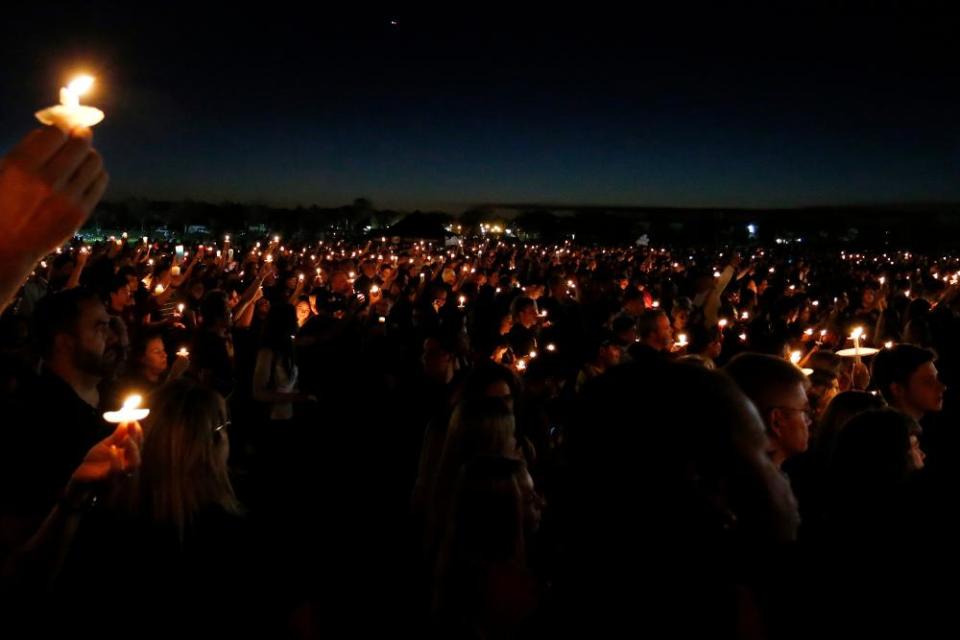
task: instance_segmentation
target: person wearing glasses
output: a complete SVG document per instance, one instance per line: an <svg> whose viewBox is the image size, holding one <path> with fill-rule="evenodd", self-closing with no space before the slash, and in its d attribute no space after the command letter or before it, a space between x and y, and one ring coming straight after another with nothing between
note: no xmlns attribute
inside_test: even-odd
<svg viewBox="0 0 960 640"><path fill-rule="evenodd" d="M785 461L806 451L809 443L813 412L807 396L808 380L800 369L788 361L769 355L753 353L743 353L736 356L723 368L756 406L765 423L768 442L768 453L776 469L781 469Z"/></svg>

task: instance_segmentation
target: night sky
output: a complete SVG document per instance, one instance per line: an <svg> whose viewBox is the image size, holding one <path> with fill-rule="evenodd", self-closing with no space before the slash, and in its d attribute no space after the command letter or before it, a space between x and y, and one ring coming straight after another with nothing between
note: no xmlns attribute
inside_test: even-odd
<svg viewBox="0 0 960 640"><path fill-rule="evenodd" d="M377 207L445 209L454 212L479 203L525 203L773 207L828 204L960 201L960 60L956 21L941 15L910 15L900 2L881 15L823 11L705 13L692 3L668 13L529 16L495 11L471 17L421 13L342 15L268 1L249 11L197 12L190 4L158 3L136 11L95 2L29 9L2 21L0 143L8 146L34 124L31 113L56 101L57 92L74 71L88 71L99 79L90 101L108 114L94 133L113 179L107 198L139 197L337 205L367 196Z"/></svg>

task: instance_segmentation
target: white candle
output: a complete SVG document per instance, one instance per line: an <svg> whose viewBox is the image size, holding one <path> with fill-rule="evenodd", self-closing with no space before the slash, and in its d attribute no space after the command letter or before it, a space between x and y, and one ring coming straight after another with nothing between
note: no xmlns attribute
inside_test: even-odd
<svg viewBox="0 0 960 640"><path fill-rule="evenodd" d="M60 89L60 104L47 108L36 113L36 118L43 124L57 127L66 132L78 127L91 127L104 120L104 113L98 108L79 104L80 96L88 92L94 84L94 78L87 75L82 75L73 79L67 86Z"/></svg>
<svg viewBox="0 0 960 640"><path fill-rule="evenodd" d="M680 333L682 334L678 334L678 338L677 342L678 346L683 347L687 346L688 342L686 334Z"/></svg>
<svg viewBox="0 0 960 640"><path fill-rule="evenodd" d="M103 418L108 422L116 424L136 422L145 418L149 415L149 409L139 408L143 398L139 395L134 394L127 397L124 402L122 408L117 411L111 411L103 413Z"/></svg>
<svg viewBox="0 0 960 640"><path fill-rule="evenodd" d="M187 347L181 347L176 353L177 357L182 357L184 358L189 357L189 351L185 348Z"/></svg>

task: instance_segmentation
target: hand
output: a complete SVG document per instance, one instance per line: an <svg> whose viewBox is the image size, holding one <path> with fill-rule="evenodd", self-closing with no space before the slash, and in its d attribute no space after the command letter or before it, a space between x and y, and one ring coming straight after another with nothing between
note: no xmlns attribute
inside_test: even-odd
<svg viewBox="0 0 960 640"><path fill-rule="evenodd" d="M180 378L189 368L191 363L190 362L189 356L177 356L170 368L167 379L171 381Z"/></svg>
<svg viewBox="0 0 960 640"><path fill-rule="evenodd" d="M862 361L857 361L854 365L852 373L852 384L854 389L865 390L869 386L870 380L870 373L868 368Z"/></svg>
<svg viewBox="0 0 960 640"><path fill-rule="evenodd" d="M69 136L53 126L30 132L0 163L0 261L5 269L17 269L10 276L19 282L41 258L68 240L85 221L105 191L108 179L100 156L92 147L92 134L89 129L75 129Z"/></svg>
<svg viewBox="0 0 960 640"><path fill-rule="evenodd" d="M76 262L76 267L83 267L88 260L90 255L90 251L88 247L84 246L80 250L77 255Z"/></svg>
<svg viewBox="0 0 960 640"><path fill-rule="evenodd" d="M69 482L69 487L76 488L85 485L100 484L119 476L133 471L139 467L143 433L138 422L119 424L113 433L89 450L80 465L74 472Z"/></svg>

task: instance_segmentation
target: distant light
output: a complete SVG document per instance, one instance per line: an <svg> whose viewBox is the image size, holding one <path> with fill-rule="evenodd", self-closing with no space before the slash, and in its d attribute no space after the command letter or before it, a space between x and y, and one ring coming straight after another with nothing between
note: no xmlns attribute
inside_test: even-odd
<svg viewBox="0 0 960 640"><path fill-rule="evenodd" d="M747 228L748 233L752 235L756 234L756 226L753 224L749 224L748 223Z"/></svg>

